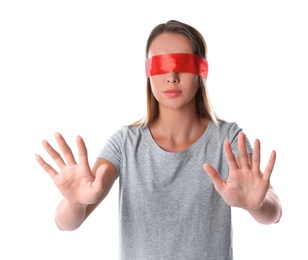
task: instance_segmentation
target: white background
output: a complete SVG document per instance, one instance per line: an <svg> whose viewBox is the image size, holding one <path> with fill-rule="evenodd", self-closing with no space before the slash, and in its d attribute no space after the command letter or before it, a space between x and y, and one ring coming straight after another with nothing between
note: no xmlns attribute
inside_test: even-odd
<svg viewBox="0 0 308 260"><path fill-rule="evenodd" d="M307 189L307 122L307 67L308 51L307 29L308 19L304 0L280 1L238 1L157 0L153 1L70 1L66 0L42 1L0 1L0 156L1 168L0 191L0 236L1 242L0 259L45 259L109 259L117 259L117 211L118 181L114 186L108 197L78 230L71 232L61 232L56 228L53 218L55 208L61 197L49 176L38 166L34 158L36 152L49 160L41 145L42 138L54 143L54 132L61 132L76 152L75 139L79 133L86 141L91 165L106 139L118 128L140 118L145 110L144 52L146 40L151 29L159 23L174 19L191 24L203 34L207 42L209 66L208 88L213 105L219 116L230 121L236 121L244 130L250 139L260 138L262 147L262 163L264 167L272 149L277 150L277 161L271 181L281 198L284 214L279 224L267 226L258 225L244 210L234 209L234 254L236 260L273 259L307 259Z"/></svg>

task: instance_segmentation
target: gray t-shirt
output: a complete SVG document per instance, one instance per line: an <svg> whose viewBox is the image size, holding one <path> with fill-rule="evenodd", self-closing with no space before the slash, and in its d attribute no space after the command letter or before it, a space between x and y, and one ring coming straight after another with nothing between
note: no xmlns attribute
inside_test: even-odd
<svg viewBox="0 0 308 260"><path fill-rule="evenodd" d="M216 191L211 180L202 167L204 163L210 163L216 168L223 178L228 178L228 168L223 149L223 143L225 139L230 139L233 150L237 156L237 136L241 129L236 123L221 123L217 125L211 121L202 136L186 150L179 152L168 152L160 148L155 142L148 128L141 128L124 126L113 135L107 142L99 155L112 163L118 169L119 185L119 217L120 259L127 260L233 260L232 237L231 209ZM248 151L252 153L251 144L247 141Z"/></svg>

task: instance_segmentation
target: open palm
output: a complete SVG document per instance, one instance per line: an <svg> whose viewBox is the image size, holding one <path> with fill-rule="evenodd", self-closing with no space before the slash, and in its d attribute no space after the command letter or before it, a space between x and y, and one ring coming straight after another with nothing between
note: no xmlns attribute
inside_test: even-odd
<svg viewBox="0 0 308 260"><path fill-rule="evenodd" d="M276 159L276 155L275 151L272 152L266 168L263 173L260 169L260 142L257 138L254 143L254 151L251 157L247 152L245 136L243 132L240 132L238 136L238 148L239 156L237 160L233 152L229 141L225 139L224 146L224 150L229 168L229 176L227 180L222 179L220 175L212 165L208 164L203 165L204 169L211 178L217 191L222 197L228 205L249 209L255 209L261 206L270 184L270 177L272 173Z"/></svg>
<svg viewBox="0 0 308 260"><path fill-rule="evenodd" d="M66 200L73 204L92 204L97 202L101 196L103 187L102 186L102 176L108 166L103 165L99 168L95 176L92 172L89 166L86 146L82 138L79 135L76 140L79 154L79 163L77 163L71 149L66 142L60 133L56 133L55 137L59 147L63 155L63 157L44 139L43 144L44 148L60 169L57 171L39 155L36 153L36 159L40 166L47 172L54 182L55 184Z"/></svg>

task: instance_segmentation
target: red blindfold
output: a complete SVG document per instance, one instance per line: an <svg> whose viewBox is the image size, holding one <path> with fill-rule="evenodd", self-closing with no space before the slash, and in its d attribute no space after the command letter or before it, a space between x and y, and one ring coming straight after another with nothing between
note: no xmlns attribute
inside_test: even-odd
<svg viewBox="0 0 308 260"><path fill-rule="evenodd" d="M155 75L168 73L171 72L183 72L195 74L200 76L206 79L208 72L208 64L207 60L197 55L192 54L188 53L173 53L171 54L166 54L154 56L146 60L146 77L148 78Z"/></svg>

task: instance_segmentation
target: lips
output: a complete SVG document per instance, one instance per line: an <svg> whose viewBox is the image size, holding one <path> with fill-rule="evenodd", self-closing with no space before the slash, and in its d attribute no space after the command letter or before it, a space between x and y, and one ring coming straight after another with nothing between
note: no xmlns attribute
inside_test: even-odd
<svg viewBox="0 0 308 260"><path fill-rule="evenodd" d="M169 89L163 92L163 93L167 95L169 97L176 97L180 95L181 93L181 91L174 89Z"/></svg>

